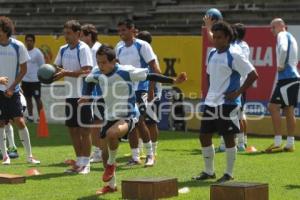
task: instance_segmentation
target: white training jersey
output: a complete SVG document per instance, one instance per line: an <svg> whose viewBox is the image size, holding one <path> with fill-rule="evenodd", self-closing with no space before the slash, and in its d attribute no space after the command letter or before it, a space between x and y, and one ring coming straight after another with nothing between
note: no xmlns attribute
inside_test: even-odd
<svg viewBox="0 0 300 200"><path fill-rule="evenodd" d="M92 52L93 66L97 66L97 63L96 54L98 50L101 46L101 43L97 41L96 41L91 49Z"/></svg>
<svg viewBox="0 0 300 200"><path fill-rule="evenodd" d="M226 93L235 91L240 88L240 81L241 77L245 76L255 69L248 59L244 56L240 49L230 44L230 47L224 52L219 53L215 48L210 51L208 58L207 73L209 76L209 86L208 93L205 99L205 105L215 107L224 104L241 105L241 98L239 97L232 101L224 99Z"/></svg>
<svg viewBox="0 0 300 200"><path fill-rule="evenodd" d="M250 49L248 44L246 44L248 43L242 40L237 40L234 42L234 46L235 45L241 48L241 50L244 56L248 59L250 59ZM247 77L248 76L242 76L241 79L241 85L243 85Z"/></svg>
<svg viewBox="0 0 300 200"><path fill-rule="evenodd" d="M149 68L149 67L148 63L153 60L155 60L156 57L150 44L142 40L138 39L134 39L133 44L130 46L126 46L125 42L121 41L116 45L115 49L116 53L116 57L121 65L131 65L138 68ZM135 91L139 91L141 90L148 91L148 87L149 83L148 81L143 81L136 84L135 85Z"/></svg>
<svg viewBox="0 0 300 200"><path fill-rule="evenodd" d="M23 81L28 82L39 82L39 80L37 76L38 69L39 69L41 65L45 64L45 61L43 53L37 48L33 48L32 50L28 51L30 58L30 59L27 63L27 72L23 79Z"/></svg>
<svg viewBox="0 0 300 200"><path fill-rule="evenodd" d="M276 54L277 62L278 67L284 68L285 69L279 72L278 73L278 80L294 78L299 77L299 74L297 70L298 58L298 49L297 42L293 35L287 31L283 31L277 34Z"/></svg>
<svg viewBox="0 0 300 200"><path fill-rule="evenodd" d="M93 82L99 84L103 94L103 98L105 103L105 119L109 121L122 119L135 118L139 118L139 113L136 103L135 91L133 89L133 82L146 80L148 73L148 69L144 68L138 68L128 65L122 65L116 64L115 68L111 73L107 74L89 74L86 79L87 82Z"/></svg>
<svg viewBox="0 0 300 200"><path fill-rule="evenodd" d="M81 41L79 41L79 42L72 50L68 44L61 46L58 53L54 63L55 65L62 66L65 70L76 71L80 70L83 67L88 66L92 67L93 66L93 62L92 55L90 48L87 44ZM66 98L79 98L82 96L82 92L83 84L84 82L82 77L69 77L65 76L64 79L66 87Z"/></svg>
<svg viewBox="0 0 300 200"><path fill-rule="evenodd" d="M30 57L26 48L23 43L13 38L9 38L9 44L4 46L0 45L0 63L1 61L0 68L0 76L8 77L8 85L6 86L1 84L0 87L0 91L4 91L8 89L11 86L19 72L20 64L23 64L27 62L30 58ZM20 85L18 84L15 89L15 92L19 92L20 88Z"/></svg>

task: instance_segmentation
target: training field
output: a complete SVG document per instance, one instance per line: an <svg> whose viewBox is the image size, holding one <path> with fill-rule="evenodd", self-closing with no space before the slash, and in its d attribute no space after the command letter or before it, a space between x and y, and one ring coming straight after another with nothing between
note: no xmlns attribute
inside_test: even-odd
<svg viewBox="0 0 300 200"><path fill-rule="evenodd" d="M15 185L0 185L0 200L44 200L59 199L63 200L72 199L121 199L120 187L117 193L100 197L95 196L95 191L103 185L100 180L103 170L102 163L92 165L90 174L86 175L68 175L63 173L66 167L62 162L67 158L73 158L74 153L66 129L63 125L49 125L50 137L46 139L38 139L35 135L35 125L29 124L32 136L33 153L41 160L42 164L36 168L43 174L38 176L28 177L25 184ZM128 168L124 165L128 159L124 155L129 153L128 143L122 143L119 153L117 175L118 187L122 179L134 177L178 177L179 188L185 187L189 187L190 192L185 194L181 194L175 199L194 200L209 200L210 185L214 182L202 182L192 181L191 177L199 173L203 167L203 162L199 148L199 144L196 133L173 132L169 131L160 133L157 164L152 168L144 168L140 166L132 168ZM296 153L259 154L253 155L248 155L241 153L238 155L234 174L236 181L264 182L269 183L270 200L293 200L300 199L300 142L296 141ZM20 158L12 161L11 166L0 166L0 173L25 174L26 170L33 167L25 163L23 148L20 147L20 142L18 142ZM221 176L225 166L225 153L217 153L215 162L217 178ZM261 149L271 144L272 139L268 138L256 138L250 137L248 143ZM219 144L216 137L215 144ZM15 141L19 141L17 137Z"/></svg>

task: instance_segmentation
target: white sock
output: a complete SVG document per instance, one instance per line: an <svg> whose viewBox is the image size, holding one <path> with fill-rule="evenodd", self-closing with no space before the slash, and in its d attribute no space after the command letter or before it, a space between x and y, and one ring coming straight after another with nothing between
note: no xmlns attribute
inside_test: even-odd
<svg viewBox="0 0 300 200"><path fill-rule="evenodd" d="M139 153L143 153L143 148L144 144L143 146L143 141L140 137L139 139L138 145L139 151Z"/></svg>
<svg viewBox="0 0 300 200"><path fill-rule="evenodd" d="M132 159L135 161L139 161L139 148L133 148L132 150L131 148L132 154Z"/></svg>
<svg viewBox="0 0 300 200"><path fill-rule="evenodd" d="M88 157L82 157L81 161L82 159L82 166L89 166L90 164L90 158Z"/></svg>
<svg viewBox="0 0 300 200"><path fill-rule="evenodd" d="M107 163L108 165L112 165L116 163L117 148L116 150L110 150L108 147L108 151L109 157Z"/></svg>
<svg viewBox="0 0 300 200"><path fill-rule="evenodd" d="M114 176L112 178L108 183L108 185L109 187L114 189L116 186L116 174L114 174Z"/></svg>
<svg viewBox="0 0 300 200"><path fill-rule="evenodd" d="M247 140L247 136L248 135L244 134L244 142L246 146L248 142Z"/></svg>
<svg viewBox="0 0 300 200"><path fill-rule="evenodd" d="M214 145L213 145L206 147L202 147L202 153L205 165L205 167L204 172L210 175L213 175L214 173L214 158L215 154Z"/></svg>
<svg viewBox="0 0 300 200"><path fill-rule="evenodd" d="M157 151L158 142L152 142L152 145L153 155L156 155Z"/></svg>
<svg viewBox="0 0 300 200"><path fill-rule="evenodd" d="M32 157L32 153L29 134L27 127L23 128L25 129L20 129L19 131L19 135L22 143L24 147L27 154L28 159L30 157Z"/></svg>
<svg viewBox="0 0 300 200"><path fill-rule="evenodd" d="M3 159L7 157L8 157L6 143L6 139L5 130L4 128L0 128L0 149L3 156Z"/></svg>
<svg viewBox="0 0 300 200"><path fill-rule="evenodd" d="M76 164L78 166L82 166L83 164L83 160L82 162L83 158L84 157L77 157Z"/></svg>
<svg viewBox="0 0 300 200"><path fill-rule="evenodd" d="M281 146L282 140L282 136L280 135L276 135L274 138L274 145L277 147Z"/></svg>
<svg viewBox="0 0 300 200"><path fill-rule="evenodd" d="M153 156L152 142L150 140L148 143L144 143L144 148L145 146L147 156Z"/></svg>
<svg viewBox="0 0 300 200"><path fill-rule="evenodd" d="M290 148L294 146L295 137L293 136L287 136L287 142L286 147L289 147Z"/></svg>
<svg viewBox="0 0 300 200"><path fill-rule="evenodd" d="M220 148L226 149L225 148L225 144L223 136L221 136L220 139Z"/></svg>
<svg viewBox="0 0 300 200"><path fill-rule="evenodd" d="M236 156L237 148L235 147L231 148L226 148L226 159L227 163L226 172L224 172L233 177L233 171L234 165L236 158Z"/></svg>
<svg viewBox="0 0 300 200"><path fill-rule="evenodd" d="M17 148L15 144L14 135L14 133L12 125L9 123L6 125L5 126L5 131L8 141L9 147L11 148L15 148L15 149Z"/></svg>
<svg viewBox="0 0 300 200"><path fill-rule="evenodd" d="M244 141L244 133L239 133L237 134L236 134L238 142L237 141L238 146L244 146L245 142Z"/></svg>

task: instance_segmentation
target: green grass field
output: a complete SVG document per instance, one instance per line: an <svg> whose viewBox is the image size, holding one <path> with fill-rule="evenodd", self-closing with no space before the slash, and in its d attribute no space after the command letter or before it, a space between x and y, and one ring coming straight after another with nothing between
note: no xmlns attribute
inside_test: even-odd
<svg viewBox="0 0 300 200"><path fill-rule="evenodd" d="M42 161L41 165L37 167L42 174L38 176L27 177L26 183L17 185L0 185L0 199L11 200L56 200L79 199L83 200L94 199L121 199L120 187L119 192L102 197L95 196L95 191L103 185L100 180L103 170L102 164L93 164L91 168L91 173L87 175L68 175L63 173L67 167L61 162L67 158L73 158L74 154L66 129L63 125L49 125L51 137L44 139L38 139L35 135L35 125L31 124L29 126L32 136L33 154ZM170 132L161 132L159 141L158 158L157 164L152 168L144 168L141 166L130 168L124 167L128 158L123 155L129 153L128 143L121 143L118 159L119 166L117 172L117 178L119 187L122 179L136 177L177 177L179 182L179 188L185 187L189 187L190 192L186 194L181 194L175 199L194 200L209 200L210 185L214 182L202 182L192 181L191 177L198 174L203 168L203 162L200 152L199 144L196 133ZM300 142L296 142L297 151L293 153L261 154L253 155L239 154L235 166L235 181L245 181L269 183L270 200L293 200L300 199ZM19 147L20 158L12 161L11 166L0 166L0 173L25 174L26 170L33 167L25 163L25 157L23 147L21 147L18 137L15 138ZM267 146L272 142L272 138L255 138L249 137L249 145L255 145L258 149L262 149ZM215 163L217 177L221 176L225 167L225 153L217 153ZM219 142L216 137L215 144Z"/></svg>

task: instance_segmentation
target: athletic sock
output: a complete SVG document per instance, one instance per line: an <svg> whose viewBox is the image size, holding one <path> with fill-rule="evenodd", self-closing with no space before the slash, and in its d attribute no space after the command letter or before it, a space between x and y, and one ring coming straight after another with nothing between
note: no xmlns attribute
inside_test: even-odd
<svg viewBox="0 0 300 200"><path fill-rule="evenodd" d="M157 154L157 150L158 142L152 142L152 145L153 155L156 155Z"/></svg>
<svg viewBox="0 0 300 200"><path fill-rule="evenodd" d="M280 135L276 135L274 138L274 145L277 147L281 146L282 140L282 136Z"/></svg>
<svg viewBox="0 0 300 200"><path fill-rule="evenodd" d="M107 163L108 165L112 165L116 163L117 148L116 150L110 150L108 147L108 151L109 157Z"/></svg>
<svg viewBox="0 0 300 200"><path fill-rule="evenodd" d="M5 132L8 140L9 148L13 148L17 149L16 144L15 146L14 133L13 128L11 124L9 122L6 126L5 124Z"/></svg>
<svg viewBox="0 0 300 200"><path fill-rule="evenodd" d="M226 148L226 159L227 163L226 168L226 172L224 172L232 177L233 177L233 172L234 164L236 159L236 155L237 149L236 147L231 147L233 148Z"/></svg>
<svg viewBox="0 0 300 200"><path fill-rule="evenodd" d="M145 146L147 156L153 156L152 143L150 140L148 143L144 143L144 148Z"/></svg>
<svg viewBox="0 0 300 200"><path fill-rule="evenodd" d="M239 133L235 136L237 136L238 143L237 141L238 147L240 147L245 145L244 137L244 133Z"/></svg>
<svg viewBox="0 0 300 200"><path fill-rule="evenodd" d="M294 146L295 137L293 136L288 136L287 138L287 142L286 147L290 148Z"/></svg>
<svg viewBox="0 0 300 200"><path fill-rule="evenodd" d="M204 172L210 175L213 175L214 173L214 158L215 154L214 145L213 145L206 147L202 147L202 153L204 161L205 167Z"/></svg>
<svg viewBox="0 0 300 200"><path fill-rule="evenodd" d="M244 134L244 142L246 146L248 143L247 136L248 135Z"/></svg>
<svg viewBox="0 0 300 200"><path fill-rule="evenodd" d="M139 148L133 148L131 149L132 153L132 159L135 161L139 161Z"/></svg>
<svg viewBox="0 0 300 200"><path fill-rule="evenodd" d="M6 143L5 129L4 128L0 128L0 149L3 156L3 159L7 157L8 157Z"/></svg>
<svg viewBox="0 0 300 200"><path fill-rule="evenodd" d="M29 133L27 127L23 128L25 129L20 129L19 132L19 136L24 147L28 158L31 157L32 157L32 153L30 140Z"/></svg>

